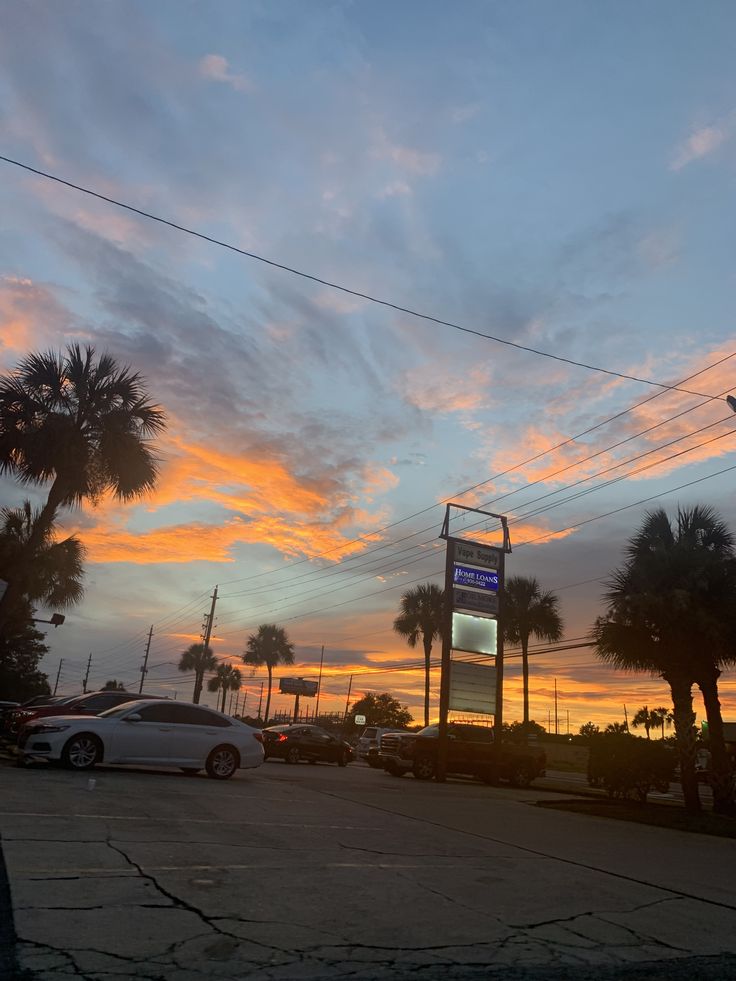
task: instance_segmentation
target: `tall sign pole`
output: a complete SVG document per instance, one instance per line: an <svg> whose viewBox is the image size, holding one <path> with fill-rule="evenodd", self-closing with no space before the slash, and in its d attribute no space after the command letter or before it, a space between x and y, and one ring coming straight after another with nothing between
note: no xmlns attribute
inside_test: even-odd
<svg viewBox="0 0 736 981"><path fill-rule="evenodd" d="M501 740L503 721L503 666L504 654L502 620L503 591L505 571L505 554L511 551L507 520L505 516L448 502L440 536L446 541L446 553L438 739L436 778L440 782L446 778L449 746L448 731L448 717L451 710L480 712L495 716L495 739ZM503 541L497 545L450 535L451 509L459 510L465 516L476 515L499 522ZM494 661L494 665L484 664L471 665L454 661L452 655L454 650L478 654Z"/></svg>

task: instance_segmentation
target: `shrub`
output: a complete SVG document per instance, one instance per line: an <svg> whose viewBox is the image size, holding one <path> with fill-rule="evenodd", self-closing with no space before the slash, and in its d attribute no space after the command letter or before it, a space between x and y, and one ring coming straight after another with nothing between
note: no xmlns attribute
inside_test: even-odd
<svg viewBox="0 0 736 981"><path fill-rule="evenodd" d="M641 739L626 733L604 733L592 737L590 741L590 752L588 768L588 783L593 786L602 786L612 798L636 797L644 804L651 789L666 793L674 773L676 757L672 749L658 742Z"/></svg>

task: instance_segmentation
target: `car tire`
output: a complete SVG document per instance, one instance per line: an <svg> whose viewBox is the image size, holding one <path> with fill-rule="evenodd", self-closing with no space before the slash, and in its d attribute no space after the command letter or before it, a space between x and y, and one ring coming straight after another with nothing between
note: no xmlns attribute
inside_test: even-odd
<svg viewBox="0 0 736 981"><path fill-rule="evenodd" d="M296 764L300 761L301 755L298 747L294 746L287 749L284 758L285 763L290 764Z"/></svg>
<svg viewBox="0 0 736 981"><path fill-rule="evenodd" d="M80 771L90 769L102 760L103 753L101 741L95 735L88 733L79 733L68 740L62 751L61 758L63 763L67 768Z"/></svg>
<svg viewBox="0 0 736 981"><path fill-rule="evenodd" d="M217 747L210 753L206 763L206 771L208 776L213 779L225 780L231 778L239 766L240 762L239 754L232 746L226 745L222 745Z"/></svg>
<svg viewBox="0 0 736 981"><path fill-rule="evenodd" d="M434 778L436 770L435 762L431 757L423 756L415 760L412 770L414 777L419 780L430 780Z"/></svg>
<svg viewBox="0 0 736 981"><path fill-rule="evenodd" d="M180 767L181 771L188 776L195 776L200 772L200 768L190 768Z"/></svg>
<svg viewBox="0 0 736 981"><path fill-rule="evenodd" d="M530 770L525 765L517 765L511 769L509 780L510 785L517 788L524 789L530 787L534 777Z"/></svg>
<svg viewBox="0 0 736 981"><path fill-rule="evenodd" d="M384 768L387 773L394 777L401 777L404 775L404 771L398 767L391 761L390 761L385 764Z"/></svg>

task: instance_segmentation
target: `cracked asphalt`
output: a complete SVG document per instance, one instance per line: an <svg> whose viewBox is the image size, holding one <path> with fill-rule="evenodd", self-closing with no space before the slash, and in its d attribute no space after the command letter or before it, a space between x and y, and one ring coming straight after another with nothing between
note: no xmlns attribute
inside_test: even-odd
<svg viewBox="0 0 736 981"><path fill-rule="evenodd" d="M211 978L280 981L349 978L358 981L409 978L449 981L484 979L719 979L736 976L735 842L538 808L533 804L550 793L494 788L461 781L438 785L393 778L365 767L292 766L272 762L223 783L166 772L103 768L94 771L95 789L87 790L89 777L50 767L0 767L0 832L10 896L4 890L0 865L0 979L134 979L200 981ZM7 906L12 898L14 931Z"/></svg>

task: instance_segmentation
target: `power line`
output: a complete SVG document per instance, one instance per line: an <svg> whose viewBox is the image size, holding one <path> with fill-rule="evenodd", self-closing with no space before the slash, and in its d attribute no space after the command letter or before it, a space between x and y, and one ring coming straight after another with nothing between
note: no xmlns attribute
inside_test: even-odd
<svg viewBox="0 0 736 981"><path fill-rule="evenodd" d="M573 366L669 391L677 391L706 398L715 397L664 383L582 362L525 345L417 311L411 308L342 285L303 271L218 239L175 222L36 168L6 156L0 155L0 160L31 173L173 229L301 278L341 292L422 320L495 342L512 348Z"/></svg>

